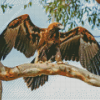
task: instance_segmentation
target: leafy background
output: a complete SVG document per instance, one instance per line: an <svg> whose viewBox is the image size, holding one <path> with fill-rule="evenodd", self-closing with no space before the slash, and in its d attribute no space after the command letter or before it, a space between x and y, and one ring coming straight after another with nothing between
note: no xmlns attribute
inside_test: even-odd
<svg viewBox="0 0 100 100"><path fill-rule="evenodd" d="M88 22L92 29L95 27L98 27L96 28L100 29L100 6L96 5L95 4L95 0L51 0L51 2L48 2L48 0L39 0L39 2L43 7L44 8L46 13L48 16L48 21L51 22L52 20L52 19L58 22L61 22L64 26L68 26L68 30L70 30L75 27L76 27L80 24L84 25L85 22ZM10 9L13 8L14 4L13 3L11 4L12 3L7 3L7 0L3 0L3 4L2 2L1 6L3 13L5 12L8 7ZM33 2L35 1L33 0L29 0L28 3L24 4L24 9L28 8L26 7L31 7Z"/></svg>

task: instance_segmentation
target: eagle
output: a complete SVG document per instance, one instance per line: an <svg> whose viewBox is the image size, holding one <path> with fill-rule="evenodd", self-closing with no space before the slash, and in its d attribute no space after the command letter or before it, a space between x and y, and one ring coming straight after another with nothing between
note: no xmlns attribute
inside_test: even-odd
<svg viewBox="0 0 100 100"><path fill-rule="evenodd" d="M0 37L0 60L4 60L8 54L9 54L13 47L24 54L27 58L28 58L34 55L35 51L37 51L37 56L33 60L31 63L36 63L39 61L46 61L50 60L53 61L60 62L64 60L80 61L81 65L85 68L92 73L97 74L95 75L100 75L100 48L98 43L95 39L93 35L86 29L80 26L77 27L67 32L60 32L59 30L63 29L64 27L61 23L57 22L54 22L50 24L47 28L40 28L33 24L28 14L24 14L16 18L10 22L1 34ZM33 90L37 88L39 88L40 84L42 86L47 80L48 82L48 75L40 75L42 76L30 77L25 77L23 78L29 88L30 86L31 90Z"/></svg>

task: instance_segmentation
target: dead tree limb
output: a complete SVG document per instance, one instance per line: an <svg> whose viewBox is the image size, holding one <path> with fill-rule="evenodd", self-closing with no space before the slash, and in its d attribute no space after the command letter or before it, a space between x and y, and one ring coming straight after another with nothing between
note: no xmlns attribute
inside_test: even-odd
<svg viewBox="0 0 100 100"><path fill-rule="evenodd" d="M20 77L25 77L30 76L31 78L31 76L35 77L35 76L43 74L46 75L61 75L73 78L76 78L81 80L91 85L100 87L100 76L96 75L93 74L87 71L76 67L68 64L55 64L46 62L44 63L39 63L33 64L27 63L29 64L24 64L11 68L6 67L4 66L0 67L0 80L8 81L16 79Z"/></svg>

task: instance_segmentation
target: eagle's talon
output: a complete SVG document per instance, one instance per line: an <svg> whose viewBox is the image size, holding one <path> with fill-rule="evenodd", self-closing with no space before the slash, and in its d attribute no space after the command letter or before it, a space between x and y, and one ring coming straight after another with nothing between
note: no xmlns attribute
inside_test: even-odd
<svg viewBox="0 0 100 100"><path fill-rule="evenodd" d="M46 61L49 63L51 63L51 60Z"/></svg>
<svg viewBox="0 0 100 100"><path fill-rule="evenodd" d="M58 64L64 64L63 61L59 61L59 62L56 63Z"/></svg>
<svg viewBox="0 0 100 100"><path fill-rule="evenodd" d="M48 64L52 62L49 60L44 62L48 65Z"/></svg>
<svg viewBox="0 0 100 100"><path fill-rule="evenodd" d="M66 62L65 61L65 65L68 65L70 63Z"/></svg>
<svg viewBox="0 0 100 100"><path fill-rule="evenodd" d="M38 63L43 63L43 61L38 61Z"/></svg>

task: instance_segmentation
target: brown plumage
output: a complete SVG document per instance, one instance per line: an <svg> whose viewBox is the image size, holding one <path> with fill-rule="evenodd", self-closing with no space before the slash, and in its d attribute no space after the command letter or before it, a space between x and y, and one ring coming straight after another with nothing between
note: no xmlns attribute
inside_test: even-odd
<svg viewBox="0 0 100 100"><path fill-rule="evenodd" d="M62 61L63 59L67 60L80 61L81 65L89 71L95 74L96 74L100 75L100 62L99 64L100 57L100 53L99 46L97 42L94 37L93 37L89 31L82 27L78 27L68 32L59 32L59 30L64 28L63 25L57 22L55 22L49 25L48 28L40 28L34 25L31 21L29 17L30 16L26 14L16 18L8 24L7 28L4 30L0 36L0 59L4 59L11 50L13 47L20 51L21 52L27 57L32 57L37 49L38 54L34 60L33 59L32 63L35 63L41 60L44 61L50 60L55 61ZM39 86L44 84L47 80L48 82L48 76L46 75L40 75L42 76L32 77L24 77L25 82L26 82L28 87L31 87L31 90L38 88Z"/></svg>

